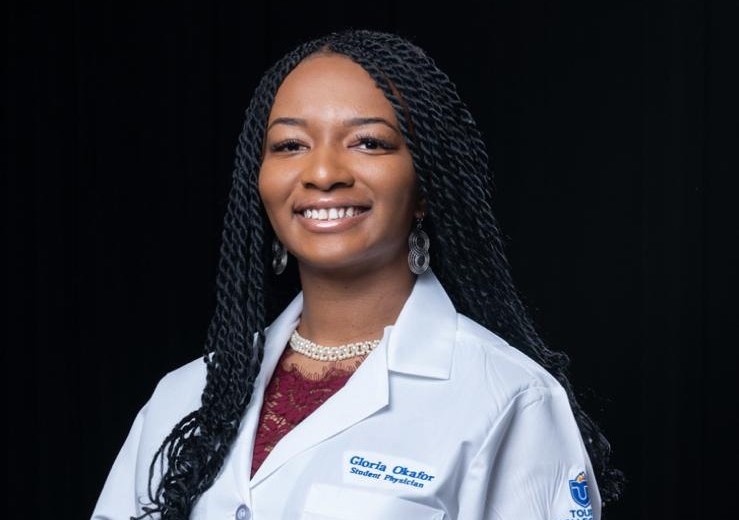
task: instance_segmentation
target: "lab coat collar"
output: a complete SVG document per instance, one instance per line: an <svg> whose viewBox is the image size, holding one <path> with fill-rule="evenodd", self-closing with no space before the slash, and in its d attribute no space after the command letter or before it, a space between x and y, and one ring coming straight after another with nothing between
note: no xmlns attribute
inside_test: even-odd
<svg viewBox="0 0 739 520"><path fill-rule="evenodd" d="M457 313L451 301L435 275L430 270L418 277L411 294L402 309L390 333L388 348L388 367L391 371L425 377L440 379L449 379L453 349L457 325Z"/></svg>

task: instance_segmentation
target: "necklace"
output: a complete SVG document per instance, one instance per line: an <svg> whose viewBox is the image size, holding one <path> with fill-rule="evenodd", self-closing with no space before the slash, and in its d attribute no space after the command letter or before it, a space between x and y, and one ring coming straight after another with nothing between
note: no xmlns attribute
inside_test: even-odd
<svg viewBox="0 0 739 520"><path fill-rule="evenodd" d="M322 361L338 361L357 356L368 354L379 345L380 340L374 340L350 343L338 346L322 346L304 338L295 330L292 334L289 341L290 347L294 350L312 359Z"/></svg>

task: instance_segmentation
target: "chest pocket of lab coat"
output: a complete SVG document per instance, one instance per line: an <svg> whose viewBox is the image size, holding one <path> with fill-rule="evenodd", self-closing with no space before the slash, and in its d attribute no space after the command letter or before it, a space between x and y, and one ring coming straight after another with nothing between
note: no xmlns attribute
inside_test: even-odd
<svg viewBox="0 0 739 520"><path fill-rule="evenodd" d="M367 491L324 484L314 484L310 488L304 509L300 520L445 520L445 513L438 509L394 496Z"/></svg>

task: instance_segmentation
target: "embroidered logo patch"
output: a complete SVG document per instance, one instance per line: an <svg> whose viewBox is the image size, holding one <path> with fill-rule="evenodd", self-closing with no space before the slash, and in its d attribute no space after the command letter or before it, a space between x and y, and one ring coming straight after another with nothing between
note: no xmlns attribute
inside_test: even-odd
<svg viewBox="0 0 739 520"><path fill-rule="evenodd" d="M404 489L424 492L431 488L436 487L437 474L435 469L421 462L409 459L372 452L360 451L346 451L343 455L343 482L390 489Z"/></svg>
<svg viewBox="0 0 739 520"><path fill-rule="evenodd" d="M584 470L575 477L575 479L569 480L569 487L572 498L575 503L582 507L586 507L590 505L590 499L587 481Z"/></svg>

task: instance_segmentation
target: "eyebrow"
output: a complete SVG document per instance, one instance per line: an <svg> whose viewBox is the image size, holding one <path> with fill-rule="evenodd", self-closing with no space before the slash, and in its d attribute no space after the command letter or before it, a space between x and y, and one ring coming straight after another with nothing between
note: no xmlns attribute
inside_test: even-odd
<svg viewBox="0 0 739 520"><path fill-rule="evenodd" d="M348 127L361 126L373 124L383 124L387 126L396 132L400 133L398 128L389 121L381 117L361 117L357 118L354 118L344 121L344 125Z"/></svg>
<svg viewBox="0 0 739 520"><path fill-rule="evenodd" d="M282 124L290 126L299 126L306 127L307 123L305 119L296 118L288 117L277 117L268 125L267 130L271 129L274 125L278 124Z"/></svg>
<svg viewBox="0 0 739 520"><path fill-rule="evenodd" d="M347 127L352 127L369 125L374 124L382 124L390 128L400 134L400 130L387 119L380 117L359 117L357 118L352 118L344 121L343 125ZM277 117L268 125L267 130L278 124L282 124L290 126L308 127L307 120L301 118L287 117Z"/></svg>

